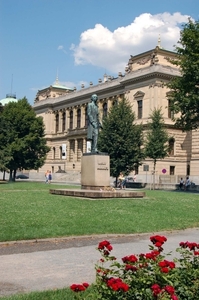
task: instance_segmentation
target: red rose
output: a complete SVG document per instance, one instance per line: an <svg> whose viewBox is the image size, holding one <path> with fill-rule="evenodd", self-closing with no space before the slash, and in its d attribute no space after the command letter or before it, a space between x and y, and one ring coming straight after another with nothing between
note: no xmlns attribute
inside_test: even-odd
<svg viewBox="0 0 199 300"><path fill-rule="evenodd" d="M175 291L173 287L171 286L167 286L164 288L166 292L167 292L171 295L173 295Z"/></svg>
<svg viewBox="0 0 199 300"><path fill-rule="evenodd" d="M171 298L173 300L178 300L178 297L176 295L172 295Z"/></svg>
<svg viewBox="0 0 199 300"><path fill-rule="evenodd" d="M163 267L165 268L161 268L161 272L166 273L170 272L169 271L168 267Z"/></svg>

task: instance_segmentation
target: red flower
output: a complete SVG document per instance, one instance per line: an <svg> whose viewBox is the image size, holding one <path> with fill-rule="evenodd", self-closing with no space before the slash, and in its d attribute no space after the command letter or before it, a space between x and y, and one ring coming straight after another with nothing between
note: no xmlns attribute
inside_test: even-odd
<svg viewBox="0 0 199 300"><path fill-rule="evenodd" d="M98 248L99 250L103 250L105 252L103 253L106 257L107 256L111 253L110 252L113 248L109 241L105 240L103 241L98 244Z"/></svg>
<svg viewBox="0 0 199 300"><path fill-rule="evenodd" d="M188 242L180 242L180 244L179 245L183 248L189 248L191 250L195 250L195 248L199 248L199 244L198 244L194 242L190 242L186 241Z"/></svg>
<svg viewBox="0 0 199 300"><path fill-rule="evenodd" d="M194 255L199 255L199 251L194 251Z"/></svg>
<svg viewBox="0 0 199 300"><path fill-rule="evenodd" d="M171 298L173 300L178 300L178 297L176 295L172 295Z"/></svg>
<svg viewBox="0 0 199 300"><path fill-rule="evenodd" d="M70 286L71 290L73 290L75 292L80 292L85 290L89 285L88 283L83 283L82 285L80 284L73 284Z"/></svg>
<svg viewBox="0 0 199 300"><path fill-rule="evenodd" d="M127 292L129 288L130 287L119 278L112 278L107 281L107 286L111 288L115 291L121 291L119 290L126 292Z"/></svg>
<svg viewBox="0 0 199 300"><path fill-rule="evenodd" d="M167 267L163 267L165 268L161 268L161 272L166 273L170 272L169 271L169 268Z"/></svg>
<svg viewBox="0 0 199 300"><path fill-rule="evenodd" d="M153 295L156 296L161 292L161 289L159 285L157 284L155 284L151 286L152 292L153 290Z"/></svg>
<svg viewBox="0 0 199 300"><path fill-rule="evenodd" d="M173 262L169 262L169 266L171 269L175 268L175 263Z"/></svg>
<svg viewBox="0 0 199 300"><path fill-rule="evenodd" d="M173 287L171 286L165 286L165 288L164 288L166 292L170 294L171 295L173 295L175 291Z"/></svg>
<svg viewBox="0 0 199 300"><path fill-rule="evenodd" d="M154 235L156 236L151 236L150 239L153 244L159 243L157 244L159 245L160 244L161 247L164 243L165 241L166 243L167 239L165 236Z"/></svg>
<svg viewBox="0 0 199 300"><path fill-rule="evenodd" d="M145 256L148 260L149 259L155 260L156 258L160 253L159 251L155 250L151 251L150 253L146 253Z"/></svg>
<svg viewBox="0 0 199 300"><path fill-rule="evenodd" d="M127 264L125 267L126 272L127 271L131 270L129 271L134 271L134 272L138 270L139 269L135 266Z"/></svg>
<svg viewBox="0 0 199 300"><path fill-rule="evenodd" d="M138 259L137 258L135 255L129 255L131 256L126 256L122 258L122 261L125 263L133 263L137 262Z"/></svg>
<svg viewBox="0 0 199 300"><path fill-rule="evenodd" d="M162 267L167 267L167 264L165 260L160 262L159 261L159 265L158 263L159 267L164 268Z"/></svg>
<svg viewBox="0 0 199 300"><path fill-rule="evenodd" d="M175 268L175 263L171 261L172 262L165 260L162 261L158 263L160 264L158 264L160 268L165 268L166 267L171 269Z"/></svg>
<svg viewBox="0 0 199 300"><path fill-rule="evenodd" d="M86 282L85 281L82 285L86 288L90 287L88 286L90 285Z"/></svg>

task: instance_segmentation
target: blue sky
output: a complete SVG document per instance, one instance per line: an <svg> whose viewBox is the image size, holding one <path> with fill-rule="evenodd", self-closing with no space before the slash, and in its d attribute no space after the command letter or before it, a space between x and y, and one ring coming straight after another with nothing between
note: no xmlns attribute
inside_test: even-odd
<svg viewBox="0 0 199 300"><path fill-rule="evenodd" d="M162 48L173 50L179 39L181 25L188 20L188 15L195 20L199 20L199 0L80 0L0 0L0 99L4 99L7 93L15 93L18 99L26 96L32 105L37 91L54 83L57 75L61 84L79 89L83 82L88 87L91 80L96 85L99 78L103 79L104 74L115 76L120 72L124 73L125 67L131 55L136 55L154 48L158 43L158 38L160 34Z"/></svg>

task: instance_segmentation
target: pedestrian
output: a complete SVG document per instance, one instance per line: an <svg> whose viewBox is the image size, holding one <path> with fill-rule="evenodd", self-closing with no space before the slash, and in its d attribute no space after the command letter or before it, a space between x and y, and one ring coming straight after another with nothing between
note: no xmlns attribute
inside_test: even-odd
<svg viewBox="0 0 199 300"><path fill-rule="evenodd" d="M124 177L122 183L122 189L125 189L126 187L127 177Z"/></svg>
<svg viewBox="0 0 199 300"><path fill-rule="evenodd" d="M48 183L50 184L52 180L52 176L51 171L49 171L48 178Z"/></svg>
<svg viewBox="0 0 199 300"><path fill-rule="evenodd" d="M121 172L118 178L119 182L118 181L118 186L121 190L122 189L122 185L124 178L123 174L121 173L123 172Z"/></svg>
<svg viewBox="0 0 199 300"><path fill-rule="evenodd" d="M182 177L180 180L179 187L179 189L182 190L184 186L184 181Z"/></svg>
<svg viewBox="0 0 199 300"><path fill-rule="evenodd" d="M188 190L191 184L191 182L189 178L190 177L187 177L185 183L184 187L185 191Z"/></svg>
<svg viewBox="0 0 199 300"><path fill-rule="evenodd" d="M48 183L49 170L48 169L45 173L45 183Z"/></svg>

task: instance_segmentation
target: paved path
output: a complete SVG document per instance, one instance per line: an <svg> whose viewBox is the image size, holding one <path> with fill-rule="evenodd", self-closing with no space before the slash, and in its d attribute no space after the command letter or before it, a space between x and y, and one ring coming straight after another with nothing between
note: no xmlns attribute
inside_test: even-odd
<svg viewBox="0 0 199 300"><path fill-rule="evenodd" d="M131 254L137 254L141 252L146 252L149 250L148 245L150 244L149 237L153 234L158 234L157 233L135 235L119 236L103 236L80 238L67 238L60 243L58 240L50 240L41 247L42 242L4 243L0 243L0 263L1 267L0 278L0 296L22 292L39 291L43 290L67 287L73 283L81 283L86 281L92 283L95 279L95 264L100 257L99 253L96 249L98 242L108 238L113 246L112 254L119 258ZM176 257L175 250L181 241L199 242L199 228L194 228L181 231L166 232L158 233L166 236L168 240L164 247L164 252L173 251ZM21 250L24 253L17 253Z"/></svg>

